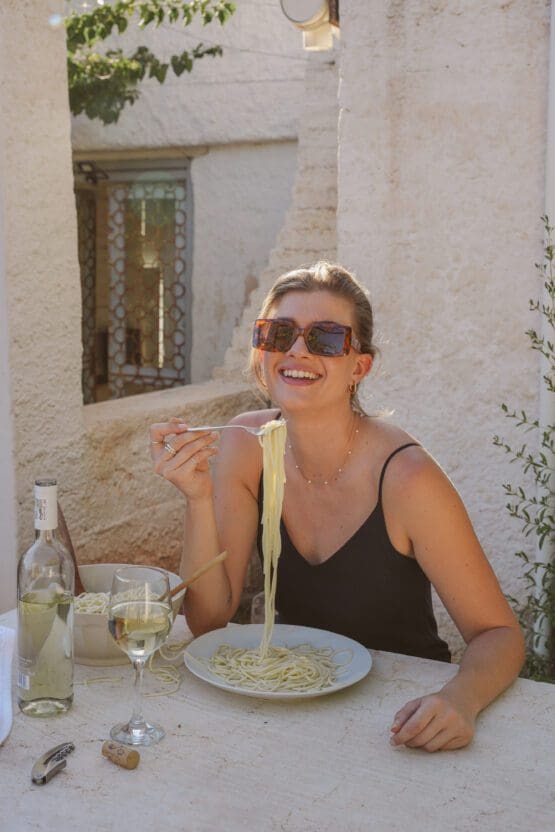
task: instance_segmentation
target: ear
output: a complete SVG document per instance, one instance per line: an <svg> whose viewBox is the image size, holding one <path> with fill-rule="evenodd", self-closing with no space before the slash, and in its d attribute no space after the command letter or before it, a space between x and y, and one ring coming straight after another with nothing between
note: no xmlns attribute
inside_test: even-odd
<svg viewBox="0 0 555 832"><path fill-rule="evenodd" d="M369 354L362 353L357 355L355 365L352 374L352 381L358 385L371 370L373 363L373 357Z"/></svg>

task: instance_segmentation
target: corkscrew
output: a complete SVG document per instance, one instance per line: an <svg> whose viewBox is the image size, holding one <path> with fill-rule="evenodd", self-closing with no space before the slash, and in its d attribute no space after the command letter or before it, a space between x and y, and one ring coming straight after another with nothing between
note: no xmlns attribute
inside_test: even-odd
<svg viewBox="0 0 555 832"><path fill-rule="evenodd" d="M51 749L43 754L35 763L32 770L32 781L36 784L40 785L45 784L61 770L66 767L67 762L65 758L75 749L75 745L71 742L65 742Z"/></svg>

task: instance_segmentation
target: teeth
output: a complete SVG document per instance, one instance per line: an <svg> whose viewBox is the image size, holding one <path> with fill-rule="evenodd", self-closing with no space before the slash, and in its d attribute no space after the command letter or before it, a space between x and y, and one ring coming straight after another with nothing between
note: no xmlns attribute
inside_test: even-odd
<svg viewBox="0 0 555 832"><path fill-rule="evenodd" d="M318 375L314 373L308 371L294 370L283 370L282 374L287 377L298 378L317 379Z"/></svg>

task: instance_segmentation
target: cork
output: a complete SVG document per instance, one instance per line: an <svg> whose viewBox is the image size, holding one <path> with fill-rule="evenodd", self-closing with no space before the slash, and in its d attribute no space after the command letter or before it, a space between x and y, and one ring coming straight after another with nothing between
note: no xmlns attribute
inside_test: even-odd
<svg viewBox="0 0 555 832"><path fill-rule="evenodd" d="M138 751L134 749L110 740L106 740L102 746L102 755L114 763L127 769L135 769L138 765L140 759L140 755Z"/></svg>

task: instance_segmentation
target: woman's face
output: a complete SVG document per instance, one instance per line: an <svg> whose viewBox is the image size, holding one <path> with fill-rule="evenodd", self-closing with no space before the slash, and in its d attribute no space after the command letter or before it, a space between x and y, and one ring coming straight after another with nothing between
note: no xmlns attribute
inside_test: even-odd
<svg viewBox="0 0 555 832"><path fill-rule="evenodd" d="M359 383L369 370L372 362L371 357L356 352L352 347L348 355L327 357L309 353L303 336L299 335L286 353L259 351L259 358L264 379L272 400L286 412L309 408L344 406L350 400L349 387L353 382ZM326 290L319 290L311 292L292 291L283 296L268 314L268 318L285 318L304 328L317 321L330 321L352 327L356 336L353 306L349 301Z"/></svg>

